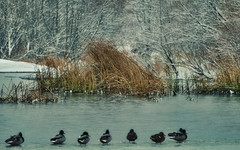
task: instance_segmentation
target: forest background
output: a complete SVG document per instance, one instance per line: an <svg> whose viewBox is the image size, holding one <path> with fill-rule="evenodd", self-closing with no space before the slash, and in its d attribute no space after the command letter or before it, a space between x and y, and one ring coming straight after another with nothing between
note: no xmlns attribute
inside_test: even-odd
<svg viewBox="0 0 240 150"><path fill-rule="evenodd" d="M85 55L89 48L89 43L98 39L104 39L104 41L109 41L121 52L125 51L142 66L146 68L157 76L169 79L189 78L194 79L200 79L203 85L209 80L214 81L218 88L236 91L240 92L240 1L236 0L200 0L196 1L192 0L0 0L0 58L6 59L23 60L34 60L37 64L38 61L50 56L65 59L78 60ZM202 90L206 87L202 86Z"/></svg>

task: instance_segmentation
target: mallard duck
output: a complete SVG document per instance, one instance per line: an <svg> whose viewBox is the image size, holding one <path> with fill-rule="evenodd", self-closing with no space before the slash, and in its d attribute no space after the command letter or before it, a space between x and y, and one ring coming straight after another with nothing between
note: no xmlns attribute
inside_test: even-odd
<svg viewBox="0 0 240 150"><path fill-rule="evenodd" d="M131 129L127 135L126 139L127 137L127 141L128 139L130 143L131 140L133 142L137 139L137 135L133 129Z"/></svg>
<svg viewBox="0 0 240 150"><path fill-rule="evenodd" d="M59 134L58 134L49 140L54 144L62 144L66 139L64 135L65 134L63 130L60 130Z"/></svg>
<svg viewBox="0 0 240 150"><path fill-rule="evenodd" d="M84 131L86 132L82 132L84 133L80 136L79 136L78 140L77 140L79 144L87 144L88 143L90 139L90 134L89 136L88 132Z"/></svg>
<svg viewBox="0 0 240 150"><path fill-rule="evenodd" d="M168 135L170 138L171 139L172 139L178 142L182 142L186 140L187 138L187 134L185 129L180 128L178 132L173 132L168 134Z"/></svg>
<svg viewBox="0 0 240 150"><path fill-rule="evenodd" d="M108 144L112 139L111 135L110 134L108 128L104 134L103 132L103 134L100 138L100 142L104 144Z"/></svg>
<svg viewBox="0 0 240 150"><path fill-rule="evenodd" d="M165 140L165 136L163 132L161 132L157 134L151 136L150 139L156 143L160 143L160 144Z"/></svg>
<svg viewBox="0 0 240 150"><path fill-rule="evenodd" d="M12 145L13 146L17 146L23 143L24 141L24 139L21 132L20 131L18 135L11 136L9 139L5 140L6 143Z"/></svg>

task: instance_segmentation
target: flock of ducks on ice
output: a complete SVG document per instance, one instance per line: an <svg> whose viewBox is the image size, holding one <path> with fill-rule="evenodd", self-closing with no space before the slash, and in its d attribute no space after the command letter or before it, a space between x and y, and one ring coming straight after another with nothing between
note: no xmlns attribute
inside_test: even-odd
<svg viewBox="0 0 240 150"><path fill-rule="evenodd" d="M179 131L170 133L168 135L170 138L178 142L182 142L186 140L187 138L187 134L185 129L180 128ZM17 135L12 136L4 142L11 145L12 146L17 146L21 145L24 141L24 139L22 134L21 132ZM56 144L63 144L63 143L66 139L67 138L63 135L65 134L63 130L60 130L59 134L50 139L51 143ZM162 143L165 139L165 134L162 132L155 134L150 137L151 140L156 143ZM84 145L86 145L90 140L90 135L85 131L77 140L79 144ZM103 144L107 144L112 140L112 136L111 136L109 131L108 128L104 134L100 137L100 142ZM135 141L138 137L134 130L132 128L127 135L126 137L129 142L135 142Z"/></svg>

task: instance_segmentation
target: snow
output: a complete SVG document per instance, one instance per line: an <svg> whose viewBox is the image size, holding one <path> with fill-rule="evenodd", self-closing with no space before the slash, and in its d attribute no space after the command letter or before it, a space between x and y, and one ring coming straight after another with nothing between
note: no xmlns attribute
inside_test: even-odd
<svg viewBox="0 0 240 150"><path fill-rule="evenodd" d="M16 61L7 60L3 59L0 59L0 73L24 73L37 72L37 71L42 69L43 66L34 64L32 63Z"/></svg>

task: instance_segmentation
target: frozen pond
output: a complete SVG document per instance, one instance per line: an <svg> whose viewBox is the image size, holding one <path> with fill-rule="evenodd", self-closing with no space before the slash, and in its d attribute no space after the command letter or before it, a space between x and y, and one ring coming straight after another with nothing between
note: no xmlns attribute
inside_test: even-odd
<svg viewBox="0 0 240 150"><path fill-rule="evenodd" d="M33 82L33 80L28 80L26 79L31 79L35 77L35 73L0 73L0 88L1 90L3 85L7 87L8 88L13 84L11 83L15 83L17 85L20 83L18 82L23 82L27 84L29 84ZM3 89L6 90L6 88Z"/></svg>
<svg viewBox="0 0 240 150"><path fill-rule="evenodd" d="M187 101L186 96L182 95L174 97L165 97L157 101L150 101L143 98L136 97L108 96L98 96L70 95L64 100L57 103L41 104L0 104L0 149L35 149L40 149L44 150L49 149L87 149L91 150L98 149L117 149L121 150L126 149L145 150L158 149L167 150L174 149L183 150L214 149L218 150L235 149L239 149L240 145L240 98L235 96L194 96L194 101ZM181 127L187 130L188 138L184 143L179 144L171 140L166 136L166 140L161 144L155 144L149 140L151 135L162 131L166 134L179 129ZM20 130L23 134L25 141L20 147L8 147L4 142L10 135L18 133ZM51 145L49 139L62 129L66 132L66 140L64 145L58 146ZM104 146L100 144L99 139L105 129L109 129L113 138L110 145ZM77 142L77 137L84 131L88 131L91 136L90 142L85 147L81 147ZM139 137L135 144L127 143L126 136L131 127L135 130Z"/></svg>
<svg viewBox="0 0 240 150"><path fill-rule="evenodd" d="M194 100L189 102L186 95L179 95L175 97L169 97L159 98L158 101L150 101L145 98L135 97L125 97L117 95L109 96L97 95L91 96L76 94L74 95L69 95L65 98L60 98L59 103L37 104L0 104L0 149L43 149L88 149L92 150L97 149L134 149L138 150L141 149L145 150L158 149L168 150L173 149L185 150L212 149L220 149L224 150L229 149L239 149L240 145L240 97L234 96L193 96ZM181 127L187 130L188 138L184 143L179 144L171 140L166 136L166 140L161 144L155 144L149 140L150 136L161 131L166 134L177 130ZM9 82L17 83L21 81L28 83L33 82L30 80L22 80L31 74L21 73L0 73L0 86L4 84L8 86ZM11 135L21 131L26 141L19 147L8 147L4 141ZM65 130L67 139L64 145L57 146L51 145L49 139L53 136L58 133L61 129ZM84 131L88 131L91 136L90 141L86 147L81 147L77 142L77 137ZM105 129L109 129L113 139L109 145L103 146L100 144L99 139ZM131 127L137 132L138 138L135 144L127 143L126 136Z"/></svg>

